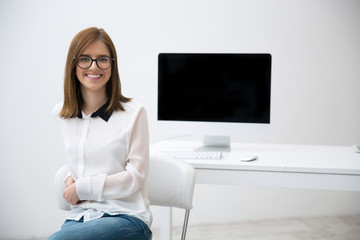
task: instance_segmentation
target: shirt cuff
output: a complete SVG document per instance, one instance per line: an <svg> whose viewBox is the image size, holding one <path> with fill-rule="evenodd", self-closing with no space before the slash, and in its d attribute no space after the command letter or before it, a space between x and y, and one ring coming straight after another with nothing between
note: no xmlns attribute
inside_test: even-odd
<svg viewBox="0 0 360 240"><path fill-rule="evenodd" d="M77 179L76 184L76 192L80 200L94 200L100 202L104 201L103 196L103 190L104 184L107 176L106 174L102 174L100 175L94 176L84 177Z"/></svg>

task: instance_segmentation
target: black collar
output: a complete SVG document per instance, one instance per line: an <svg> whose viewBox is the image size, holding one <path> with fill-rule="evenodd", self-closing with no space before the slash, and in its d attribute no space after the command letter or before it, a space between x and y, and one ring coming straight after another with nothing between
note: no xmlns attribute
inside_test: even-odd
<svg viewBox="0 0 360 240"><path fill-rule="evenodd" d="M95 118L95 117L99 116L101 118L105 121L108 122L109 118L111 117L111 113L106 112L106 110L110 103L108 102L107 102L95 112L91 114L91 117ZM82 112L80 111L77 116L78 118L82 118Z"/></svg>

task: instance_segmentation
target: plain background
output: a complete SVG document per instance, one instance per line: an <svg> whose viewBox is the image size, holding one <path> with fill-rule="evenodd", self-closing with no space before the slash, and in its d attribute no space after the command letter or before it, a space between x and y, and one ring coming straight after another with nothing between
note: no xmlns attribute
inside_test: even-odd
<svg viewBox="0 0 360 240"><path fill-rule="evenodd" d="M65 163L62 141L58 127L51 113L53 106L62 100L63 92L62 88L65 60L70 42L78 31L91 26L102 27L108 32L116 45L119 58L120 77L125 95L137 98L147 108L152 141L160 139L163 134L156 124L157 58L159 52L188 52L271 53L273 57L272 84L272 134L265 139L251 138L243 141L279 143L343 145L360 144L360 0L180 0L173 1L163 0L104 1L84 0L73 1L69 0L39 1L0 0L0 108L1 112L0 133L0 238L18 238L46 236L59 229L65 214L57 209L53 186L53 177L56 170ZM196 185L194 209L189 224L214 224L246 220L339 215L360 213L360 193L353 192L319 191L294 189L250 188L239 186L222 186ZM158 208L154 208L154 227L158 227ZM179 212L175 211L175 224L179 223Z"/></svg>

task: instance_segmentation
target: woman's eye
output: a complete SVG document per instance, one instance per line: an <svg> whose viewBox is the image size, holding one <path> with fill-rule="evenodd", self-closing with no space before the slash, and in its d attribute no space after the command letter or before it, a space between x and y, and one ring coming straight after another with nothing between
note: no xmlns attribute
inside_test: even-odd
<svg viewBox="0 0 360 240"><path fill-rule="evenodd" d="M91 60L87 57L81 57L79 60L79 61L84 62L88 62Z"/></svg>
<svg viewBox="0 0 360 240"><path fill-rule="evenodd" d="M109 61L109 59L105 57L102 57L98 59L98 61L104 63Z"/></svg>

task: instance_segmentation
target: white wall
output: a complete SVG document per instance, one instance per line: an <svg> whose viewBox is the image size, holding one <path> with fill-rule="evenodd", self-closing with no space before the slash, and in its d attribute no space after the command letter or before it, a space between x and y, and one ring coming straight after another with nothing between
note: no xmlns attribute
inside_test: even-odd
<svg viewBox="0 0 360 240"><path fill-rule="evenodd" d="M89 26L103 27L111 36L116 46L120 60L120 73L125 95L138 98L147 107L152 140L157 139L163 134L156 129L156 107L157 53L162 52L267 52L273 55L272 90L272 135L265 139L249 139L255 142L349 145L360 142L360 66L360 2L356 0L248 0L186 0L168 1L164 0L100 1L79 0L35 1L0 0L0 109L1 113L0 136L0 238L46 236L60 227L65 214L58 210L54 197L53 174L64 162L63 147L58 128L51 114L52 106L62 100L62 85L65 59L70 41L77 32ZM360 193L223 186L197 185L195 196L195 205L190 224L199 224L300 216L333 215L355 213L360 213ZM158 226L157 214L159 209L155 209L155 227Z"/></svg>

